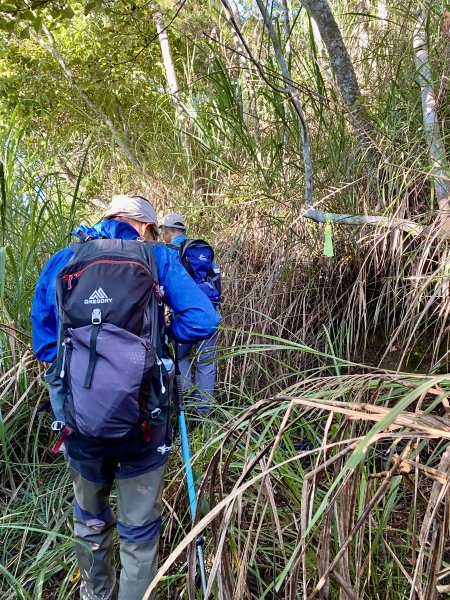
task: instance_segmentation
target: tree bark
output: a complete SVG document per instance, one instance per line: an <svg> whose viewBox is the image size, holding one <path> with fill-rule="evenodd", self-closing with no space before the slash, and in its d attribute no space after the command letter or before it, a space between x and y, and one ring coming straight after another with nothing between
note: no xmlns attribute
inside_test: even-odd
<svg viewBox="0 0 450 600"><path fill-rule="evenodd" d="M346 47L340 30L327 0L301 0L302 5L316 22L332 63L344 103L349 113L351 122L359 139L363 145L367 146L374 131L365 106L362 100L361 93L353 65Z"/></svg>
<svg viewBox="0 0 450 600"><path fill-rule="evenodd" d="M432 83L432 75L428 57L426 23L429 17L429 4L425 2L421 4L414 31L413 45L415 53L415 60L418 82L421 89L423 119L424 129L427 140L430 156L432 163L431 169L437 201L439 206L439 218L444 229L450 232L450 173L446 158L445 147L440 134L436 108L436 98Z"/></svg>

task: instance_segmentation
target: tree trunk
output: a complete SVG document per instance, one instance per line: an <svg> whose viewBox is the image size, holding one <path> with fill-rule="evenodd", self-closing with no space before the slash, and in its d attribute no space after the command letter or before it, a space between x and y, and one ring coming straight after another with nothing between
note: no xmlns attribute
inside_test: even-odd
<svg viewBox="0 0 450 600"><path fill-rule="evenodd" d="M283 28L285 36L285 58L289 68L290 68L291 44L291 28L290 13L289 0L282 0L283 15L284 19Z"/></svg>
<svg viewBox="0 0 450 600"><path fill-rule="evenodd" d="M379 21L379 27L381 28L385 28L387 24L387 15L388 17L387 9L387 5L385 1L386 0L378 0L377 7L377 14Z"/></svg>
<svg viewBox="0 0 450 600"><path fill-rule="evenodd" d="M434 180L434 186L439 208L439 218L443 229L450 232L450 173L446 159L444 144L440 135L436 109L436 98L432 83L432 75L429 62L427 44L426 23L429 17L429 7L427 2L421 3L414 31L413 45L415 53L415 60L418 82L421 89L424 130L427 140L430 158L432 162L431 173Z"/></svg>
<svg viewBox="0 0 450 600"><path fill-rule="evenodd" d="M178 84L173 61L171 53L169 41L163 17L161 11L157 8L154 13L154 19L158 36L167 84L177 115L180 119L184 111L179 96L179 91Z"/></svg>
<svg viewBox="0 0 450 600"><path fill-rule="evenodd" d="M181 142L185 149L188 162L191 164L191 169L193 193L199 195L203 193L203 188L200 182L202 178L198 173L193 162L192 150L188 134L188 130L190 125L188 112L180 97L180 94L168 36L163 16L159 7L155 6L154 18L162 55L167 86L172 99L175 111L176 117L179 123L181 134Z"/></svg>
<svg viewBox="0 0 450 600"><path fill-rule="evenodd" d="M367 146L374 131L369 119L367 111L361 97L361 93L354 68L337 23L327 0L301 0L301 3L315 21L328 52L332 64L334 69L343 100L350 116L351 122L362 144Z"/></svg>
<svg viewBox="0 0 450 600"><path fill-rule="evenodd" d="M287 65L290 70L291 66L291 33L290 10L288 0L282 0L283 17L284 19L283 24L283 28L285 39L285 52L284 54ZM290 120L290 108L289 101L287 98L284 102L287 127L286 125L283 138L283 156L282 167L285 178L286 177L285 168L288 157L288 149L290 138L289 126Z"/></svg>

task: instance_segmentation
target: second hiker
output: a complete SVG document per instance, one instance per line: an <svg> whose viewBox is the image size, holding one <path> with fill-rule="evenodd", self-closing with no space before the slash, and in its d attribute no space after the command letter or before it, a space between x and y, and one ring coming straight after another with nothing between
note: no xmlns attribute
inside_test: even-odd
<svg viewBox="0 0 450 600"><path fill-rule="evenodd" d="M163 240L176 256L200 288L208 297L218 312L221 299L221 293L220 272L214 262L214 252L211 246L203 240L188 238L186 222L182 214L172 213L164 217L160 226ZM197 410L204 415L208 414L214 395L217 368L215 359L217 355L217 342L218 334L216 330L211 337L200 342L182 343L178 344L178 356L183 388L183 392L195 401Z"/></svg>

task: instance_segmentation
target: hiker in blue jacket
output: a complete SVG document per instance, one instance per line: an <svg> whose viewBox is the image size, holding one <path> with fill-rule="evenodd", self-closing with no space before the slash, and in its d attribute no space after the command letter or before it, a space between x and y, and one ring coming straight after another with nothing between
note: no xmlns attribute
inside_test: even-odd
<svg viewBox="0 0 450 600"><path fill-rule="evenodd" d="M74 530L77 543L75 547L81 578L80 597L85 600L141 600L157 569L164 471L170 448L165 444L167 425L153 427L150 441L141 435L125 441L93 439L71 434L64 440L66 461L74 483ZM202 293L171 251L161 243L151 249L156 262L158 282L164 293L164 300L174 313L168 334L174 339L190 343L210 337L219 323L219 317L206 296ZM114 196L101 222L93 227L82 225L72 233L81 239L110 238L124 240L156 240L158 233L157 215L152 205L143 196ZM55 361L57 355L58 317L55 292L57 276L73 256L71 248L64 248L51 257L45 265L37 283L32 307L33 349L38 359L47 362ZM119 535L121 567L120 586L116 582L113 552L113 530L116 523ZM118 512L117 522L110 508L109 497L114 480L116 484Z"/></svg>
<svg viewBox="0 0 450 600"><path fill-rule="evenodd" d="M217 347L218 333L216 330L209 338L198 341L192 340L188 343L178 343L178 357L183 391L187 398L192 398L198 411L202 415L207 415L213 399L217 373ZM183 214L171 213L164 217L160 226L163 240L168 246L175 257L180 260L178 247L187 239L187 227ZM218 315L219 303L221 299L220 295L213 291L211 301ZM210 266L217 271L213 262Z"/></svg>

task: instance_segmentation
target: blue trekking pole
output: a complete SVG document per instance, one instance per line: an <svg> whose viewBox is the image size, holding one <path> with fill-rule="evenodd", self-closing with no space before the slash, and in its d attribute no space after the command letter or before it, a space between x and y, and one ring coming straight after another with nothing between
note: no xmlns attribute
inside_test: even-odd
<svg viewBox="0 0 450 600"><path fill-rule="evenodd" d="M192 521L194 521L197 505L196 493L192 468L188 436L185 416L183 394L181 380L181 373L179 367L177 342L174 340L175 374L176 402L176 410L178 419L182 448L183 461L185 470L190 509ZM196 544L202 591L205 599L207 587L205 567L202 546L204 539L202 535L199 535L196 540Z"/></svg>

